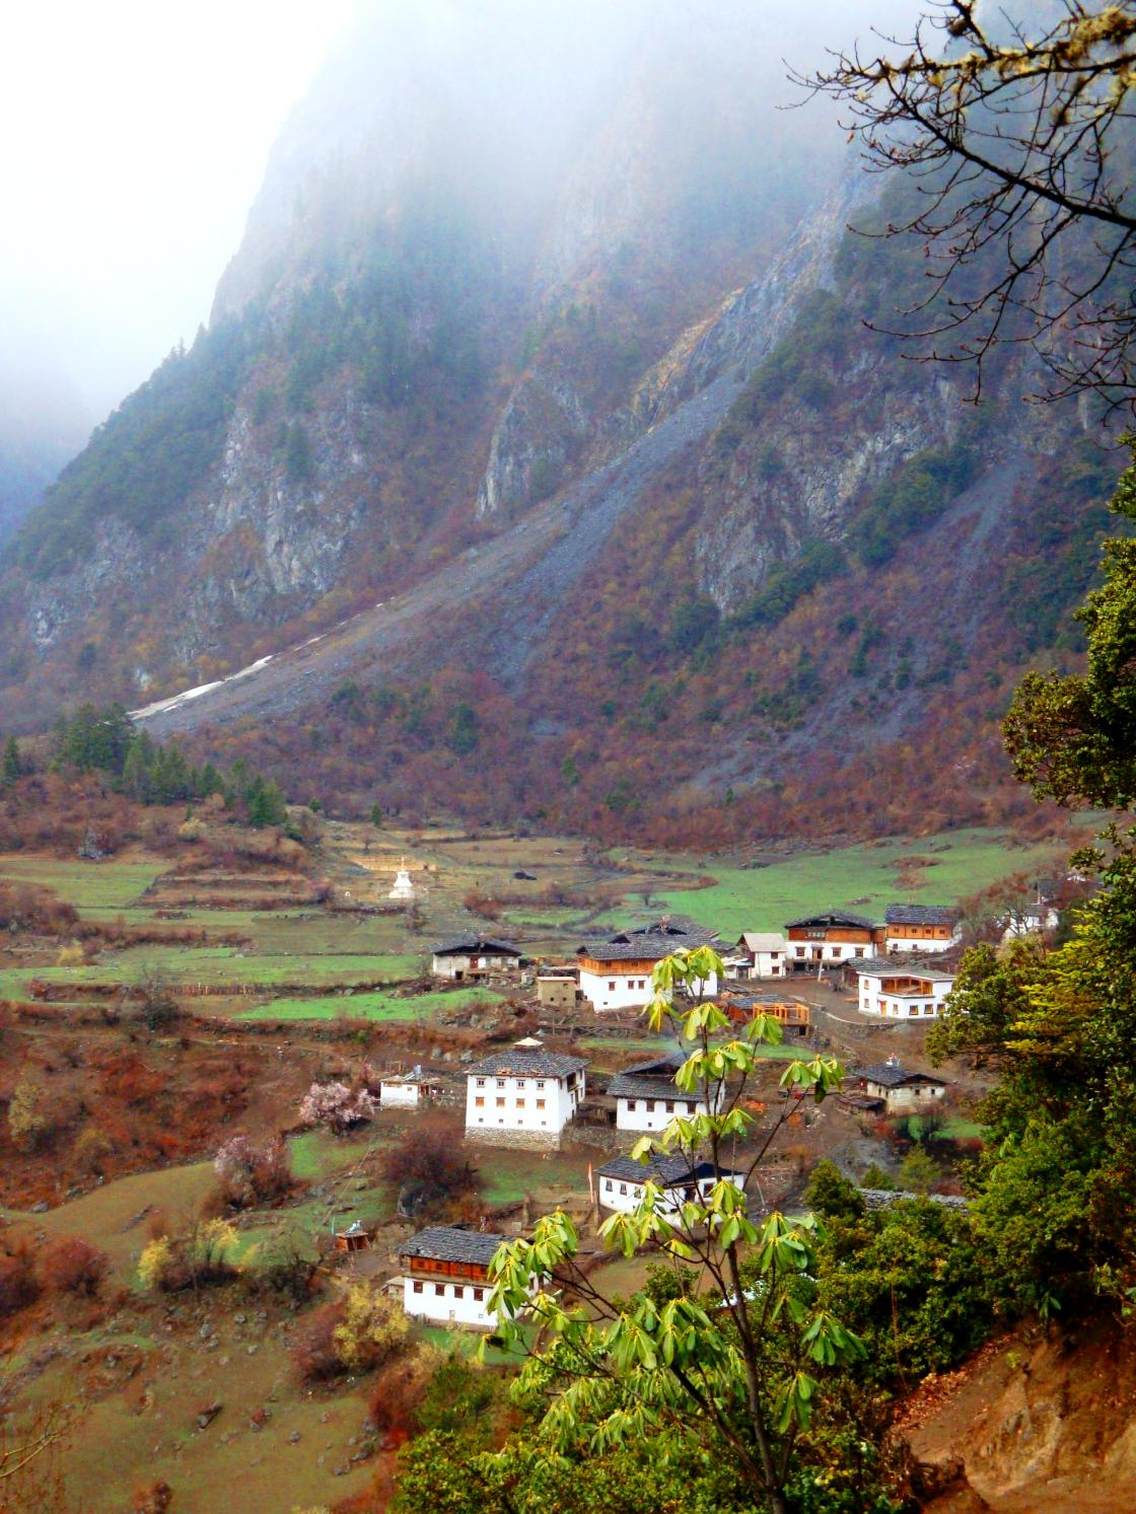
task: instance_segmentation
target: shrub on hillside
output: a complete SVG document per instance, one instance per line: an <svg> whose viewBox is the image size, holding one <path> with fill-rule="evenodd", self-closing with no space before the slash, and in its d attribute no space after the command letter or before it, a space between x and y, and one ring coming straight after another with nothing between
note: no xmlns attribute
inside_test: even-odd
<svg viewBox="0 0 1136 1514"><path fill-rule="evenodd" d="M456 1127L443 1116L434 1115L416 1121L412 1129L407 1131L401 1141L383 1152L382 1173L389 1182L401 1185L411 1183L421 1185L429 1196L444 1198L470 1191L476 1184L475 1174L466 1157Z"/></svg>
<svg viewBox="0 0 1136 1514"><path fill-rule="evenodd" d="M34 1253L30 1241L19 1239L0 1246L0 1318L17 1312L34 1301L38 1295L39 1289L35 1274Z"/></svg>
<svg viewBox="0 0 1136 1514"><path fill-rule="evenodd" d="M143 1249L138 1266L139 1279L144 1289L168 1292L228 1281L238 1274L234 1258L239 1239L234 1225L220 1219L210 1218L196 1222L181 1236L158 1235Z"/></svg>
<svg viewBox="0 0 1136 1514"><path fill-rule="evenodd" d="M218 1151L214 1161L214 1167L225 1202L237 1208L249 1207L274 1200L289 1191L293 1180L288 1149L281 1137L275 1137L258 1144L245 1135L237 1135L224 1144Z"/></svg>
<svg viewBox="0 0 1136 1514"><path fill-rule="evenodd" d="M399 1303L367 1281L349 1286L339 1299L321 1306L309 1317L294 1349L293 1359L300 1376L307 1381L322 1380L344 1374L370 1371L402 1352L409 1335L410 1323Z"/></svg>
<svg viewBox="0 0 1136 1514"><path fill-rule="evenodd" d="M389 1360L379 1371L369 1398L369 1416L378 1433L403 1437L413 1434L419 1429L418 1412L442 1360L440 1352L426 1344L412 1353Z"/></svg>
<svg viewBox="0 0 1136 1514"><path fill-rule="evenodd" d="M29 1075L25 1075L17 1084L9 1103L8 1112L9 1131L13 1145L19 1150L26 1153L32 1152L45 1141L52 1128L52 1123L48 1110L48 1101L44 1087Z"/></svg>
<svg viewBox="0 0 1136 1514"><path fill-rule="evenodd" d="M109 1259L104 1252L79 1236L62 1236L47 1242L36 1259L36 1276L41 1287L47 1292L75 1294L91 1298L96 1294L109 1268Z"/></svg>

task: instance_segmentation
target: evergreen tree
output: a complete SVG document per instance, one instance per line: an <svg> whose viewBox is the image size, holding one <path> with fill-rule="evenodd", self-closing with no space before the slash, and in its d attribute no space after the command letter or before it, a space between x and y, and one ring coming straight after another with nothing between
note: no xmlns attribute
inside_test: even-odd
<svg viewBox="0 0 1136 1514"><path fill-rule="evenodd" d="M4 749L2 767L0 771L0 781L6 786L10 786L16 783L26 770L15 737L10 735Z"/></svg>

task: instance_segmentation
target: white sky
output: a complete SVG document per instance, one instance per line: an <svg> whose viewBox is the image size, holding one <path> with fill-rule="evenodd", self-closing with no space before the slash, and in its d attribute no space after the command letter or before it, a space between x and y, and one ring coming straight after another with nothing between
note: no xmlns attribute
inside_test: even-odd
<svg viewBox="0 0 1136 1514"><path fill-rule="evenodd" d="M42 362L76 385L95 422L143 379L179 339L191 340L199 323L206 321L217 277L238 245L275 136L353 14L354 0L142 0L0 0L0 359L35 366Z"/></svg>

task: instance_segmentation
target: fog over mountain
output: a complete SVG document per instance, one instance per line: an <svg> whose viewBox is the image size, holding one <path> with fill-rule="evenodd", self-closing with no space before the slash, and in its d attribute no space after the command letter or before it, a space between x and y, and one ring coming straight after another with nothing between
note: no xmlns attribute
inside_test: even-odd
<svg viewBox="0 0 1136 1514"><path fill-rule="evenodd" d="M879 230L911 188L863 174L825 102L805 102L785 78L875 28L904 36L915 10L905 4L599 3L387 2L362 13L279 134L239 245L218 278L209 328L121 403L12 542L0 588L0 619L11 651L0 671L0 724L31 725L81 689L138 709L271 657L256 674L146 718L214 748L245 743L351 806L373 792L503 816L540 811L570 825L681 824L743 794L766 826L797 812L790 788L866 783L872 814L898 802L873 779L902 757L912 721L922 730L923 777L896 790L915 813L933 801L960 819L1002 802L997 694L1035 646L1052 646L1089 575L1115 458L1071 408L1042 415L1019 401L1038 382L1025 349L1008 357L989 402L974 411L958 370L908 363L895 340L869 331L921 297L926 269L918 249L847 234L848 221ZM453 705L476 711L472 728L450 731ZM304 730L332 728L337 740L305 744ZM1035 572L1044 536L1049 580Z"/></svg>

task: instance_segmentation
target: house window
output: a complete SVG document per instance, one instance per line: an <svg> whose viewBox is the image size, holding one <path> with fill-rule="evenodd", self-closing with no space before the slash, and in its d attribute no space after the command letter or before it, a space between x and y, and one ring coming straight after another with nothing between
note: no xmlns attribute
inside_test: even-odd
<svg viewBox="0 0 1136 1514"><path fill-rule="evenodd" d="M413 1293L418 1294L422 1294L423 1290L423 1284L420 1280L415 1280L412 1285Z"/></svg>
<svg viewBox="0 0 1136 1514"><path fill-rule="evenodd" d="M633 1099L628 1099L626 1102L628 1112L634 1112L637 1108L637 1100Z"/></svg>
<svg viewBox="0 0 1136 1514"><path fill-rule="evenodd" d="M545 1080L539 1078L536 1082L536 1086L538 1090L545 1088Z"/></svg>
<svg viewBox="0 0 1136 1514"><path fill-rule="evenodd" d="M609 1192L613 1191L613 1181L610 1179L605 1179L604 1188L605 1186L605 1191Z"/></svg>
<svg viewBox="0 0 1136 1514"><path fill-rule="evenodd" d="M673 1101L667 1101L665 1105L666 1112L669 1114L674 1114L674 1105Z"/></svg>
<svg viewBox="0 0 1136 1514"><path fill-rule="evenodd" d="M858 958L863 958L865 954L864 948L855 948L855 956Z"/></svg>
<svg viewBox="0 0 1136 1514"><path fill-rule="evenodd" d="M506 1099L503 1097L496 1097L495 1104L498 1109L504 1108L506 1104Z"/></svg>
<svg viewBox="0 0 1136 1514"><path fill-rule="evenodd" d="M524 1109L527 1101L523 1098L516 1098L516 1109Z"/></svg>
<svg viewBox="0 0 1136 1514"><path fill-rule="evenodd" d="M482 1108L485 1106L485 1100L483 1096L475 1096L475 1107Z"/></svg>
<svg viewBox="0 0 1136 1514"><path fill-rule="evenodd" d="M697 1105L693 1102L687 1102L685 1106L686 1112L691 1115L696 1114Z"/></svg>
<svg viewBox="0 0 1136 1514"><path fill-rule="evenodd" d="M645 1103L646 1112L651 1113L655 1110L655 1100L647 1100Z"/></svg>
<svg viewBox="0 0 1136 1514"><path fill-rule="evenodd" d="M476 1087L480 1088L484 1088L486 1085L486 1078L477 1078L475 1081Z"/></svg>
<svg viewBox="0 0 1136 1514"><path fill-rule="evenodd" d="M464 1298L464 1285L454 1285L454 1298Z"/></svg>
<svg viewBox="0 0 1136 1514"><path fill-rule="evenodd" d="M795 948L795 954L797 958L803 958L805 955L805 948L799 946Z"/></svg>
<svg viewBox="0 0 1136 1514"><path fill-rule="evenodd" d="M496 1079L496 1086L498 1089L502 1089L506 1087L506 1083L504 1079Z"/></svg>
<svg viewBox="0 0 1136 1514"><path fill-rule="evenodd" d="M545 1109L546 1105L546 1101L543 1099L536 1099L536 1107L539 1111Z"/></svg>
<svg viewBox="0 0 1136 1514"><path fill-rule="evenodd" d="M608 988L609 992L615 990L616 985L614 980L609 980L608 984Z"/></svg>
<svg viewBox="0 0 1136 1514"><path fill-rule="evenodd" d="M474 1287L473 1292L475 1301L482 1301L484 1297L484 1288L480 1287Z"/></svg>
<svg viewBox="0 0 1136 1514"><path fill-rule="evenodd" d="M445 1292L445 1284L441 1283L434 1283L434 1292L436 1296L444 1296Z"/></svg>
<svg viewBox="0 0 1136 1514"><path fill-rule="evenodd" d="M621 1183L619 1189L620 1195L626 1195L627 1191L627 1186L625 1183Z"/></svg>
<svg viewBox="0 0 1136 1514"><path fill-rule="evenodd" d="M516 1080L516 1086L519 1090L525 1087L525 1079L521 1078Z"/></svg>

